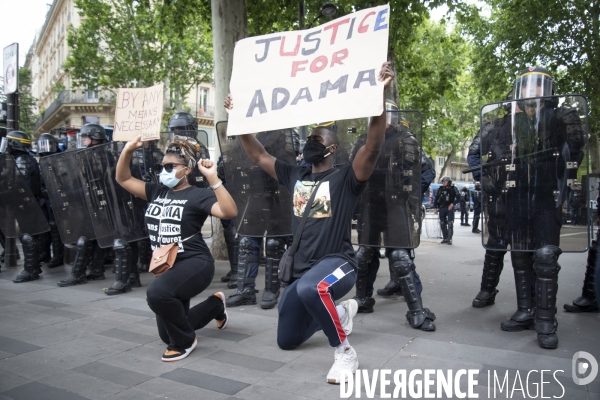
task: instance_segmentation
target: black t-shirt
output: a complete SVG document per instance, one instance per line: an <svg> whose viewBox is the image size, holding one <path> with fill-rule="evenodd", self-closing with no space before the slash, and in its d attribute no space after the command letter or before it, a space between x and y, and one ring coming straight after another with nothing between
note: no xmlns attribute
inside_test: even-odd
<svg viewBox="0 0 600 400"><path fill-rule="evenodd" d="M355 266L355 256L353 247L351 243L351 221L358 199L367 183L359 183L350 164L342 167L334 174L327 176L319 188L303 231L294 260L294 277L300 277L318 261L328 255L336 255L346 258ZM305 167L289 165L277 159L275 166L276 173L280 183L287 187L292 197L292 221L293 233L297 230L305 208L314 188L323 177L330 174L332 170L313 174L311 170Z"/></svg>
<svg viewBox="0 0 600 400"><path fill-rule="evenodd" d="M153 250L161 246L193 236L179 245L177 260L193 257L201 257L212 260L210 252L202 237L201 230L206 219L210 214L211 208L217 200L213 191L192 186L184 190L174 191L160 184L146 183L145 187L148 206L145 216L145 220Z"/></svg>

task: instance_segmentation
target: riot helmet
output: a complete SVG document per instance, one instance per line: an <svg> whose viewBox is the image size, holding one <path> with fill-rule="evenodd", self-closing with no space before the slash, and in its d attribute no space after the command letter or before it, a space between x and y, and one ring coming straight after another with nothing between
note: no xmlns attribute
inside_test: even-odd
<svg viewBox="0 0 600 400"><path fill-rule="evenodd" d="M55 153L58 151L58 140L54 136L49 133L42 133L37 140L37 152L41 155L45 155Z"/></svg>
<svg viewBox="0 0 600 400"><path fill-rule="evenodd" d="M533 66L524 70L515 81L514 92L514 98L518 100L522 99L538 97L553 96L555 89L555 82L549 71L543 67Z"/></svg>
<svg viewBox="0 0 600 400"><path fill-rule="evenodd" d="M463 186L461 190L465 192L468 192L468 188L465 184L465 186Z"/></svg>
<svg viewBox="0 0 600 400"><path fill-rule="evenodd" d="M475 189L478 190L482 189L481 188L481 186L480 182L476 181L474 185L475 185Z"/></svg>
<svg viewBox="0 0 600 400"><path fill-rule="evenodd" d="M190 137L197 139L198 124L196 119L190 114L186 112L180 112L174 114L170 119L167 127L169 132L175 133L176 135Z"/></svg>
<svg viewBox="0 0 600 400"><path fill-rule="evenodd" d="M399 123L399 109L397 105L394 101L390 99L386 99L385 103L386 111L386 122L388 126L391 125L398 127Z"/></svg>
<svg viewBox="0 0 600 400"><path fill-rule="evenodd" d="M80 130L77 134L77 148L81 148L92 147L99 144L107 143L108 139L104 127L98 124L85 124Z"/></svg>
<svg viewBox="0 0 600 400"><path fill-rule="evenodd" d="M31 149L31 141L29 136L25 133L21 131L12 131L6 135L6 137L2 138L2 141L0 145L0 152L5 153L12 153L13 151L24 152L29 152Z"/></svg>
<svg viewBox="0 0 600 400"><path fill-rule="evenodd" d="M452 181L450 177L449 176L445 176L441 178L440 182L442 183L447 182L449 186L450 185L452 184Z"/></svg>

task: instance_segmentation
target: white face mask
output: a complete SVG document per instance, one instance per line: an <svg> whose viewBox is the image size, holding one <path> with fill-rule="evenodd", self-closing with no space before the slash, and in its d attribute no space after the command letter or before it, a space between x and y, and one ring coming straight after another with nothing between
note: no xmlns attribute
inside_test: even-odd
<svg viewBox="0 0 600 400"><path fill-rule="evenodd" d="M169 174L164 168L159 175L160 182L164 185L170 188L173 188L178 185L181 180L185 177L185 174L182 178L178 178L177 179L176 174L178 170L173 169Z"/></svg>

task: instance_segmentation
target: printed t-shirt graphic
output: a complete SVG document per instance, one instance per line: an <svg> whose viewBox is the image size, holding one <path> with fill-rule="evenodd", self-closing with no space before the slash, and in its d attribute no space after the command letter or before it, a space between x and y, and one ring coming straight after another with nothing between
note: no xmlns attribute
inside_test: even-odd
<svg viewBox="0 0 600 400"><path fill-rule="evenodd" d="M320 185L316 194L308 216L310 218L327 218L332 216L331 197L329 186L329 182L325 181ZM293 205L293 212L295 216L302 217L312 193L318 182L308 181L302 181L298 180L294 186Z"/></svg>
<svg viewBox="0 0 600 400"><path fill-rule="evenodd" d="M189 200L177 200L166 198L157 198L154 202L149 204L146 215L152 217L159 219L159 225L147 223L151 241L159 241L160 246L175 242L180 242L183 238L181 236L181 222L183 211L183 205ZM179 252L183 251L183 245L179 243ZM155 234L155 238L152 237Z"/></svg>

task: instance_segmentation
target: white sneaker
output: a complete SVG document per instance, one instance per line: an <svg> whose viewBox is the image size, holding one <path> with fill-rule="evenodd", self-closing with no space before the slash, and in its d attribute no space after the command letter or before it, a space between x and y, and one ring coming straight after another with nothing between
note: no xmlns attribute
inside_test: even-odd
<svg viewBox="0 0 600 400"><path fill-rule="evenodd" d="M340 377L342 371L347 370L354 374L357 369L359 364L356 352L352 346L346 346L343 352L335 352L334 357L335 360L333 365L328 373L327 378L327 382L333 384L340 384ZM347 382L347 375L345 378L345 382Z"/></svg>
<svg viewBox="0 0 600 400"><path fill-rule="evenodd" d="M350 335L352 331L353 327L353 318L356 314L358 309L358 305L357 301L353 299L349 299L340 303L340 305L346 309L346 313L344 315L340 320L341 323L346 335Z"/></svg>

